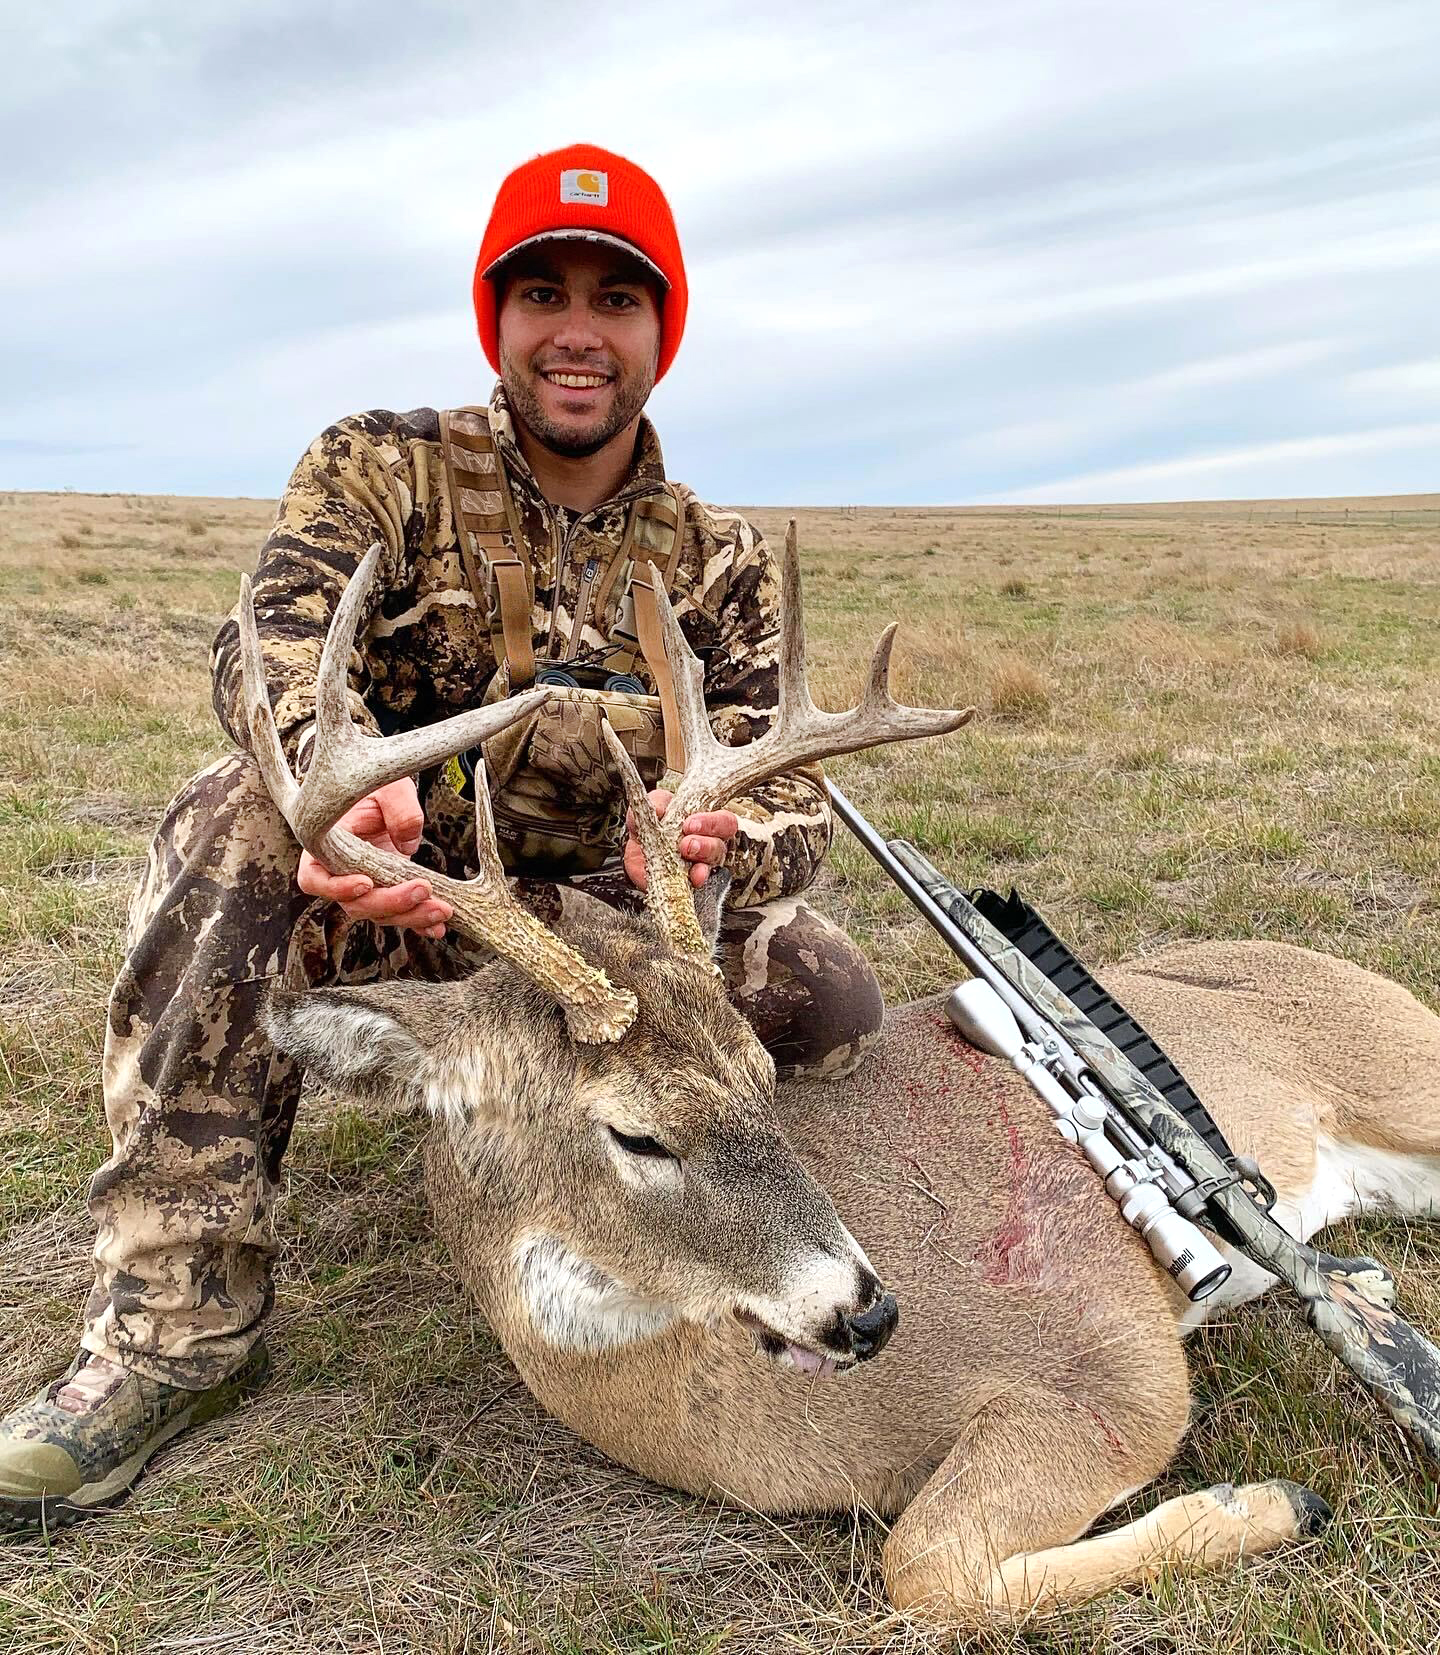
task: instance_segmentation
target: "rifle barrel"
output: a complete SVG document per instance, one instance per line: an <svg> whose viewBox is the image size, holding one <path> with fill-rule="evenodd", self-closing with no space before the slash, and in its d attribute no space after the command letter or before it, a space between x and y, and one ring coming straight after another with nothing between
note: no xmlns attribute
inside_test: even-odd
<svg viewBox="0 0 1440 1655"><path fill-rule="evenodd" d="M827 778L826 784L834 810L850 831L951 949L975 975L990 976L984 969L983 956L973 943L943 911L898 859L888 843L835 784Z"/></svg>

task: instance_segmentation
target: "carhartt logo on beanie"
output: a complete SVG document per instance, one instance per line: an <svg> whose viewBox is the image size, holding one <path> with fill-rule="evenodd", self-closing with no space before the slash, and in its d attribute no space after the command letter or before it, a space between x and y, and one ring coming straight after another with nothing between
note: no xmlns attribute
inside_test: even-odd
<svg viewBox="0 0 1440 1655"><path fill-rule="evenodd" d="M500 185L475 266L473 295L480 340L491 366L499 373L497 289L490 278L507 258L532 241L571 237L617 243L649 265L664 287L657 379L668 370L683 335L688 299L684 265L673 217L664 193L649 174L625 158L594 146L575 145L537 157L514 170Z"/></svg>
<svg viewBox="0 0 1440 1655"><path fill-rule="evenodd" d="M605 207L608 202L608 175L602 171L571 169L560 174L560 199L562 204L583 203Z"/></svg>

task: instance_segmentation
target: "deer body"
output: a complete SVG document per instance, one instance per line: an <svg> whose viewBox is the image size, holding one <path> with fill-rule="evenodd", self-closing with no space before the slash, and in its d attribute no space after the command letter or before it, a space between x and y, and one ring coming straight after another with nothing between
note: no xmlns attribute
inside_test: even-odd
<svg viewBox="0 0 1440 1655"><path fill-rule="evenodd" d="M359 1100L426 1108L437 1118L426 1165L436 1221L463 1279L541 1404L616 1459L661 1483L779 1513L862 1507L895 1520L884 1552L887 1587L896 1605L954 1625L1066 1607L1169 1567L1214 1567L1310 1533L1329 1514L1319 1498L1283 1480L1179 1496L1114 1531L1082 1539L1100 1515L1162 1471L1185 1430L1189 1390L1179 1336L1198 1319L1022 1079L962 1041L933 999L893 1012L879 1044L851 1078L776 1087L772 1062L727 999L709 958L724 881L691 892L675 848L684 815L779 767L953 727L967 716L896 707L885 688L888 633L860 709L821 714L805 691L794 534L787 545L779 723L763 740L727 754L706 725L698 667L657 591L692 763L658 825L622 747L611 748L647 858L647 914L623 915L568 890L553 934L518 907L500 869L483 788L477 786L477 881L456 888L456 915L500 957L461 982L394 982L273 997L267 1025L277 1044ZM1341 961L1283 945L1223 943L1180 947L1107 973L1108 987L1174 1057L1239 1153L1254 1155L1278 1190L1280 1220L1302 1235L1368 1205L1422 1217L1440 1213L1440 1021L1394 984ZM414 750L348 733L342 685L356 605L348 591L327 646L316 749L303 789L283 767L250 623L246 672L258 757L299 838L358 862L364 853L328 827L375 779L413 763ZM1236 1304L1269 1285L1263 1272L1241 1259L1218 1302ZM399 882L410 864L367 856L378 877ZM439 726L416 739L428 756L457 738ZM491 731L514 711L485 709Z"/></svg>
<svg viewBox="0 0 1440 1655"><path fill-rule="evenodd" d="M568 1349L537 1323L518 1262L536 1215L504 1192L507 1139L463 1122L435 1132L427 1167L436 1221L463 1278L534 1395L551 1411L617 1460L667 1485L777 1513L862 1507L890 1516L903 1510L994 1396L1039 1385L1114 1457L1115 1487L1095 1489L1095 1516L1121 1493L1155 1477L1173 1455L1187 1419L1188 1389L1179 1336L1199 1318L1105 1196L1079 1151L1059 1137L1043 1104L1002 1061L981 1055L952 1029L939 996L892 1013L880 1045L848 1080L780 1085L775 1104L785 1135L902 1304L902 1323L883 1359L825 1383L759 1360L751 1332L732 1319L620 1330L602 1349ZM1347 963L1280 944L1211 944L1184 947L1107 973L1107 984L1187 1072L1237 1151L1254 1154L1278 1185L1281 1217L1305 1235L1362 1207L1440 1215L1440 1021L1398 987ZM1219 1295L1225 1305L1264 1289L1257 1270L1241 1261L1236 1282ZM1391 1178L1344 1180L1346 1150L1358 1168L1391 1166Z"/></svg>
<svg viewBox="0 0 1440 1655"><path fill-rule="evenodd" d="M547 1409L614 1458L663 1484L777 1513L864 1508L894 1515L918 1493L988 1397L1061 1360L1075 1369L1062 1383L1086 1407L1092 1394L1167 1459L1185 1419L1185 1381L1168 1286L1077 1152L1059 1137L1040 1101L998 1061L981 1057L957 1036L936 998L892 1015L879 1045L851 1079L777 1087L777 1113L785 1135L901 1303L901 1323L882 1359L825 1380L773 1366L744 1325L724 1314L705 1324L683 1319L591 1351L557 1345L536 1317L516 1263L534 1214L487 1193L503 1183L504 1138L462 1126L437 1129L428 1148L428 1187L437 1225L462 1277L530 1389ZM1095 1348L1121 1340L1108 1384ZM1110 1275L1104 1295L1096 1294L1097 1268Z"/></svg>

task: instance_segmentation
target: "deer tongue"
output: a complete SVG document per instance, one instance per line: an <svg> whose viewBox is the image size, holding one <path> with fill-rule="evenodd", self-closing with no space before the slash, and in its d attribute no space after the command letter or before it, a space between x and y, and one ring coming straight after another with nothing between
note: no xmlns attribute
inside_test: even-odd
<svg viewBox="0 0 1440 1655"><path fill-rule="evenodd" d="M761 1350L773 1360L787 1359L799 1372L816 1377L828 1377L839 1371L840 1364L835 1357L818 1352L786 1339L749 1310L736 1309L735 1318L750 1330Z"/></svg>
<svg viewBox="0 0 1440 1655"><path fill-rule="evenodd" d="M784 1352L801 1372L820 1377L828 1377L837 1371L837 1362L833 1357L821 1355L796 1344L787 1342L784 1347Z"/></svg>

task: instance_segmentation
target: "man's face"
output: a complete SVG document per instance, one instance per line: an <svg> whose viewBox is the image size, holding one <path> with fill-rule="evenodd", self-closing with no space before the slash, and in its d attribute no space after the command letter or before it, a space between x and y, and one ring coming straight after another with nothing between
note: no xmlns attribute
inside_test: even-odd
<svg viewBox="0 0 1440 1655"><path fill-rule="evenodd" d="M619 250L588 242L555 240L526 249L495 278L501 285L497 323L502 380L513 412L538 441L557 455L579 458L595 453L636 418L654 386L660 341L659 286L641 264Z"/></svg>

